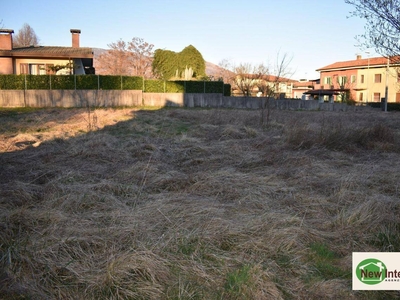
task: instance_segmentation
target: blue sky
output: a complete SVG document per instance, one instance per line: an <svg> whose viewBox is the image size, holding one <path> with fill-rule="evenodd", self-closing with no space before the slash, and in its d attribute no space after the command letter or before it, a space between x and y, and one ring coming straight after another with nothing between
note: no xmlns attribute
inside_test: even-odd
<svg viewBox="0 0 400 300"><path fill-rule="evenodd" d="M141 38L159 48L178 52L190 44L196 47L207 61L217 64L223 59L227 59L233 64L247 63L256 64L274 64L278 54L286 53L292 58L290 69L294 72L293 79L307 78L312 79L319 78L319 74L315 70L334 62L355 59L357 52L367 57L356 45L355 36L364 32L364 21L357 18L347 18L353 8L342 0L255 0L251 1L237 0L222 1L212 0L193 1L171 0L99 0L95 1L89 0L35 0L15 0L1 2L0 19L4 28L13 29L16 33L26 22L34 29L40 40L41 45L50 46L71 46L70 28L81 29L80 43L82 47L108 48L107 45L120 39L128 41L135 37Z"/></svg>

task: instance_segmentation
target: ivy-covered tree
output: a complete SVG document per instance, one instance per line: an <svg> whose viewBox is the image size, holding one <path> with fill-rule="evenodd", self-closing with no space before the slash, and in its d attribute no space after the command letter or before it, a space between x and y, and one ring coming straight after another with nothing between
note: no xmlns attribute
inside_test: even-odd
<svg viewBox="0 0 400 300"><path fill-rule="evenodd" d="M158 49L156 51L155 49L152 65L152 71L154 76L163 79L167 79L165 80L172 78L176 73L178 62L177 53L173 52L174 51Z"/></svg>
<svg viewBox="0 0 400 300"><path fill-rule="evenodd" d="M206 75L205 72L205 61L203 57L199 51L193 46L189 45L182 50L178 56L179 56L179 70L180 72L184 71L186 67L191 67L193 70L193 77L199 78Z"/></svg>
<svg viewBox="0 0 400 300"><path fill-rule="evenodd" d="M154 57L152 65L152 69L153 73L156 77L168 80L176 76L176 74L182 74L188 68L193 70L193 78L200 78L206 76L205 71L205 61L200 52L193 46L189 45L190 46L185 47L182 51L177 53L172 51L168 50L157 49L154 54Z"/></svg>

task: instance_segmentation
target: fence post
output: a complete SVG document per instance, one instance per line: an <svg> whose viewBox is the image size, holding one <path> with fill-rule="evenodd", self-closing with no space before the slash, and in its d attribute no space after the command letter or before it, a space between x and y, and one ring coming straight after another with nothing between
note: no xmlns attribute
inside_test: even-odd
<svg viewBox="0 0 400 300"><path fill-rule="evenodd" d="M100 88L100 79L99 75L97 75L98 79L97 81L98 85L98 91Z"/></svg>
<svg viewBox="0 0 400 300"><path fill-rule="evenodd" d="M27 84L26 75L25 73L24 80L24 104L25 108L27 106L26 101L26 96Z"/></svg>

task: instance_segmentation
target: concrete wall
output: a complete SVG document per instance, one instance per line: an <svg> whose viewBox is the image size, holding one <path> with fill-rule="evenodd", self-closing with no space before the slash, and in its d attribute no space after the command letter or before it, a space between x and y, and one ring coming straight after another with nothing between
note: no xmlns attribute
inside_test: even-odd
<svg viewBox="0 0 400 300"><path fill-rule="evenodd" d="M249 109L259 109L262 101L266 101L266 98L250 97L226 97L221 94L194 94L172 93L143 93L137 90L24 90L0 90L0 107L84 107L88 105L93 106L107 107L130 106L154 106L159 107L168 106L181 107L226 108ZM321 103L317 100L308 100L290 99L280 100L270 99L270 107L275 109L284 110L313 110L342 111L371 109L369 107L355 106L350 106L340 103Z"/></svg>
<svg viewBox="0 0 400 300"><path fill-rule="evenodd" d="M183 107L184 105L184 94L182 93L144 93L142 94L143 100L143 105L146 106L154 106L159 107L168 106Z"/></svg>
<svg viewBox="0 0 400 300"><path fill-rule="evenodd" d="M0 107L74 107L83 107L88 105L93 106L142 106L142 91L132 90L78 90L0 90Z"/></svg>
<svg viewBox="0 0 400 300"><path fill-rule="evenodd" d="M188 107L231 108L246 109L258 109L262 106L262 101L267 101L267 98L251 97L225 97L220 94L185 94L185 106ZM288 99L280 100L270 99L270 107L274 109L285 110L314 110L337 111L350 111L370 109L370 107L358 106L352 106L342 103L321 103L317 100L310 100Z"/></svg>

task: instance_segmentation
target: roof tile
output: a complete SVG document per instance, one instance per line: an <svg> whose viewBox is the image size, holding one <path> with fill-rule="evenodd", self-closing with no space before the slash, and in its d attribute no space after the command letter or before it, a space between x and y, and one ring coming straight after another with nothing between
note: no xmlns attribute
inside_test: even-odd
<svg viewBox="0 0 400 300"><path fill-rule="evenodd" d="M334 63L318 69L315 71L325 71L333 69L344 69L349 68L364 67L371 66L382 65L386 65L387 63L387 58L385 57L372 57L374 58L364 59L359 59L347 61L336 62ZM400 56L395 56L397 57L392 57L390 58L390 62L391 64L395 63L398 64L400 60Z"/></svg>

